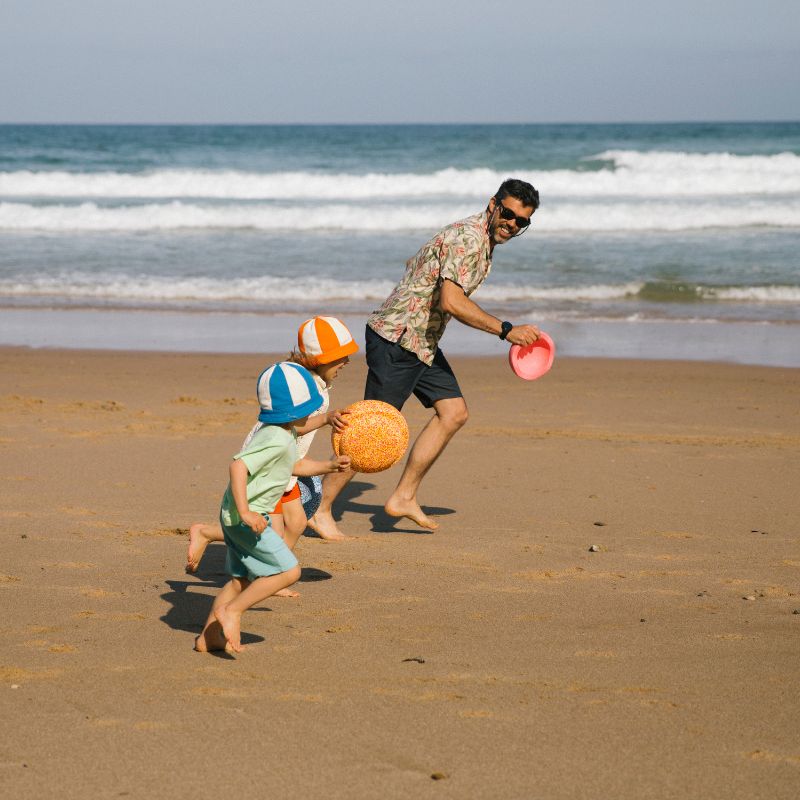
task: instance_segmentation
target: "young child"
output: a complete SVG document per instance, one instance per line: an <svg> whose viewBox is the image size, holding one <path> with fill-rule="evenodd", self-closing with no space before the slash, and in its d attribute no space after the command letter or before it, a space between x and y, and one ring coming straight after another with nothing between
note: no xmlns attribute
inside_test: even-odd
<svg viewBox="0 0 800 800"><path fill-rule="evenodd" d="M202 632L195 640L195 650L205 652L229 648L234 652L241 652L241 617L244 611L297 581L301 575L298 562L284 540L273 530L268 517L284 490L293 470L302 476L347 470L350 458L344 456L336 457L327 462L316 462L306 458L298 461L295 426L305 426L309 415L320 408L324 401L313 377L303 366L289 362L280 362L266 369L259 377L257 391L260 407L259 426L241 452L234 456L229 469L230 481L221 504L220 522L227 548L226 570L232 577L216 598Z"/></svg>
<svg viewBox="0 0 800 800"><path fill-rule="evenodd" d="M289 356L290 361L301 365L311 372L316 386L323 398L323 404L310 417L305 425L294 427L298 434L298 457L302 459L308 452L317 430L326 424L341 432L346 425L345 412L337 410L329 411L329 388L340 371L349 361L349 356L356 352L358 347L346 326L335 317L316 317L303 322L298 331L298 346ZM271 517L272 528L284 538L292 550L302 534L313 511L307 515L302 502L296 476L292 476ZM194 522L190 527L186 572L195 573L209 543L224 541L220 526ZM309 507L319 506L321 488L307 480L304 487L311 496ZM251 431L241 447L245 448L263 423L258 422ZM280 596L297 597L297 592L287 589L278 592Z"/></svg>

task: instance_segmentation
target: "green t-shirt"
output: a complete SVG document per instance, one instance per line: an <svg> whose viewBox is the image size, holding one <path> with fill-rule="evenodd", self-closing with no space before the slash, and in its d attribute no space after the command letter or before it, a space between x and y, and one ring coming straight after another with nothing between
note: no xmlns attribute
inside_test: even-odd
<svg viewBox="0 0 800 800"><path fill-rule="evenodd" d="M285 490L297 458L296 435L293 429L287 430L275 425L265 425L255 433L247 446L233 457L242 461L248 469L246 492L249 506L252 511L263 514L271 513ZM221 519L227 525L235 525L241 522L229 484L221 503Z"/></svg>

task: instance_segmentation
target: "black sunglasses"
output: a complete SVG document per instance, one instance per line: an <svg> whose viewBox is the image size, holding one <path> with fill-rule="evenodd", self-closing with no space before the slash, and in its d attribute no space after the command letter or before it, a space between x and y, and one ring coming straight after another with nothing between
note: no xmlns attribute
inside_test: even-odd
<svg viewBox="0 0 800 800"><path fill-rule="evenodd" d="M531 223L531 219L528 217L518 216L510 209L504 206L501 201L496 200L496 206L499 210L500 215L504 220L509 221L514 220L518 228L522 230L528 227Z"/></svg>

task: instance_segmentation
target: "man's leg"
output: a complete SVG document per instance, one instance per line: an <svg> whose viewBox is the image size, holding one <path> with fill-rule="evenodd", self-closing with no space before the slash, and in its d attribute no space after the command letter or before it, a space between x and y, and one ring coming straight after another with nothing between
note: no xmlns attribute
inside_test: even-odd
<svg viewBox="0 0 800 800"><path fill-rule="evenodd" d="M455 433L466 423L468 416L467 405L462 397L439 400L433 403L435 414L418 436L412 448L402 475L396 488L385 504L386 513L395 517L406 517L422 527L434 530L439 526L422 511L417 500L417 491L422 479L439 456Z"/></svg>

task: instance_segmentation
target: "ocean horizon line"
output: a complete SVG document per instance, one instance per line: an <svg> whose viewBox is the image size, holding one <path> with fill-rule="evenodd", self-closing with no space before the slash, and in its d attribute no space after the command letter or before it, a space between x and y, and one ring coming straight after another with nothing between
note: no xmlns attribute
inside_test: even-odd
<svg viewBox="0 0 800 800"><path fill-rule="evenodd" d="M544 127L595 126L602 127L625 126L638 126L745 125L769 125L800 124L800 118L774 119L677 119L649 120L535 121L493 121L489 122L467 121L384 121L378 122L328 121L292 121L254 122L228 121L224 122L196 121L6 121L0 121L0 127L184 127L239 127L243 128L266 127L361 127Z"/></svg>

